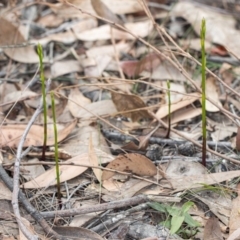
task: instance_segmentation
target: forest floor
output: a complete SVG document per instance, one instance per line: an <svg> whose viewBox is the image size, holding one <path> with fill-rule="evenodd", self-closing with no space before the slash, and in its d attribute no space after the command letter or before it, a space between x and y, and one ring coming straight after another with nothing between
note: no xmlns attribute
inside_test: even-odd
<svg viewBox="0 0 240 240"><path fill-rule="evenodd" d="M239 195L240 157L238 153L240 146L239 114L240 106L240 1L126 0L37 0L13 0L0 2L0 147L0 239L107 239L111 240L206 239L240 239ZM204 19L206 23L205 45L206 61L205 75L202 66L203 38L201 34ZM206 76L206 101L202 100L202 78ZM203 126L207 131L207 152L204 158ZM207 121L205 126L203 119L205 113Z"/></svg>

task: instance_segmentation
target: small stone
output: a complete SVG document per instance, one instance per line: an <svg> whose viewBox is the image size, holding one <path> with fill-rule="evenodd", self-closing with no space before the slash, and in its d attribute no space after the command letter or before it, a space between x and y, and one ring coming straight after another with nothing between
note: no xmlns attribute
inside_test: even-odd
<svg viewBox="0 0 240 240"><path fill-rule="evenodd" d="M178 150L179 154L186 156L193 156L197 152L195 147L193 143L189 142L185 142L187 143L184 143L178 146Z"/></svg>
<svg viewBox="0 0 240 240"><path fill-rule="evenodd" d="M161 146L160 146L157 144L151 144L153 145L149 145L147 149L146 156L147 157L153 161L160 160L162 156L162 150Z"/></svg>

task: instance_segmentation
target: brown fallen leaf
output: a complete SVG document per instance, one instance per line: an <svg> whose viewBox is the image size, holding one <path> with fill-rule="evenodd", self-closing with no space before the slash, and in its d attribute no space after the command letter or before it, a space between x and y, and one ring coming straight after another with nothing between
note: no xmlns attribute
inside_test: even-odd
<svg viewBox="0 0 240 240"><path fill-rule="evenodd" d="M240 176L240 171L236 170L238 171L232 171L216 173L208 174L200 174L192 176L182 176L184 175L178 176L170 176L170 178L168 174L168 179L176 190L174 191L182 191L188 189L199 188L203 186L203 184L210 185L215 184L229 180Z"/></svg>
<svg viewBox="0 0 240 240"><path fill-rule="evenodd" d="M206 81L206 96L214 102L215 102L217 106L213 105L210 101L206 100L206 110L210 112L218 112L219 110L220 109L216 106L222 107L222 104L219 99L218 87L216 81L214 77L208 77Z"/></svg>
<svg viewBox="0 0 240 240"><path fill-rule="evenodd" d="M11 102L13 104L8 104L2 107L4 112L11 108L15 103L16 102L20 101L19 100L28 98L31 100L25 100L25 103L30 106L33 107L32 102L34 102L34 100L32 99L38 99L33 97L38 97L38 94L32 91L28 90L23 90L25 91L15 91L8 93L4 96L3 101L5 103L9 103ZM37 102L39 105L39 100Z"/></svg>
<svg viewBox="0 0 240 240"><path fill-rule="evenodd" d="M10 22L4 18L0 18L0 47L4 46L5 47L11 45L18 45L16 48L11 47L9 48L4 48L4 53L9 57L14 60L18 62L27 63L38 63L39 59L37 54L32 45L20 46L20 45L27 44L26 41L22 35L19 31L19 29Z"/></svg>
<svg viewBox="0 0 240 240"><path fill-rule="evenodd" d="M60 26L64 21L65 20L61 18L55 14L51 13L52 14L45 15L41 17L40 18L40 19L36 22L40 25L44 27L47 27L52 28Z"/></svg>
<svg viewBox="0 0 240 240"><path fill-rule="evenodd" d="M0 200L6 199L4 200L10 200L12 199L12 195L11 192L1 180L0 183L0 190L1 188L0 195Z"/></svg>
<svg viewBox="0 0 240 240"><path fill-rule="evenodd" d="M32 158L34 159L29 159L28 163L33 163L33 165L31 166L23 166L21 167L22 173L21 171L21 176L28 181L29 181L44 173L45 171L44 167L38 162L40 162L38 158Z"/></svg>
<svg viewBox="0 0 240 240"><path fill-rule="evenodd" d="M100 159L102 164L110 162L113 158L111 155L109 148L104 138L96 127L86 126L81 128L77 128L74 132L74 136L66 141L66 140L60 144L64 148L65 152L71 154L72 158L67 160L63 163L69 163L69 165L60 165L60 181L66 181L78 176L86 170L87 170L88 166L92 166L89 160L91 157L95 157L93 165L98 165L96 160ZM56 184L56 169L57 168L53 167L41 175L30 181L24 184L24 188L39 188L54 185ZM83 164L85 167L76 166L73 164ZM90 135L92 145L89 150ZM98 147L101 146L101 148Z"/></svg>
<svg viewBox="0 0 240 240"><path fill-rule="evenodd" d="M107 168L113 169L119 171L131 173L141 176L153 176L157 174L157 169L155 165L146 157L140 154L134 153L130 153L128 154L120 155L115 159L107 165ZM116 173L105 170L104 169L102 176L102 180L106 180L112 177Z"/></svg>
<svg viewBox="0 0 240 240"><path fill-rule="evenodd" d="M92 58L86 58L82 60L82 64L84 68L84 72L86 76L92 77L96 77L101 76L108 65L112 60L112 58L111 57L106 55L104 56L99 55L99 56Z"/></svg>
<svg viewBox="0 0 240 240"><path fill-rule="evenodd" d="M82 70L82 68L78 61L74 60L65 60L63 61L58 61L54 62L51 66L51 77L54 78L70 73L77 72L81 72Z"/></svg>
<svg viewBox="0 0 240 240"><path fill-rule="evenodd" d="M238 197L233 200L232 201L232 206L230 218L229 223L229 235L230 235L236 230L239 228L240 220L239 210L240 198L240 184L238 184Z"/></svg>
<svg viewBox="0 0 240 240"><path fill-rule="evenodd" d="M31 43L38 44L38 43L44 46L46 46L49 42L53 41L60 42L66 44L70 44L76 41L77 39L74 33L70 30L67 31L53 34L52 34L44 38L37 40L31 40Z"/></svg>
<svg viewBox="0 0 240 240"><path fill-rule="evenodd" d="M211 52L211 56L212 55L227 56L228 55L228 51L227 50L224 46L220 45L214 45L216 46L212 46L210 52Z"/></svg>
<svg viewBox="0 0 240 240"><path fill-rule="evenodd" d="M240 238L240 228L239 228L233 232L227 239L228 240L239 240Z"/></svg>
<svg viewBox="0 0 240 240"><path fill-rule="evenodd" d="M130 44L125 42L126 41L122 41L120 42L115 44L115 46L111 45L107 45L101 46L93 47L86 51L86 53L87 57L91 57L93 58L104 55L104 56L107 55L111 57L114 57L116 53L116 51L118 52L122 52L122 51L126 52L130 50L131 49ZM122 84L122 81L121 82Z"/></svg>
<svg viewBox="0 0 240 240"><path fill-rule="evenodd" d="M148 112L148 111L144 109L140 110L140 108L145 108L146 106L142 99L135 95L131 95L127 94L113 92L111 93L112 97L112 100L114 103L118 111L123 115L132 119L132 121L137 121L143 118L151 118L151 116Z"/></svg>
<svg viewBox="0 0 240 240"><path fill-rule="evenodd" d="M68 153L73 157L74 157L83 153L89 153L89 143L90 135L92 138L92 143L94 150L95 154L97 154L97 157L102 160L101 161L102 164L111 162L114 158L111 153L110 149L104 137L101 133L98 127L92 127L94 126L84 126L76 129L74 132L74 136L61 143L61 147Z"/></svg>
<svg viewBox="0 0 240 240"><path fill-rule="evenodd" d="M79 175L88 169L86 168L88 167L82 167L71 165L72 164L79 164L90 165L88 155L87 153L83 153L64 162L71 164L69 165L62 165L59 167L60 177L60 182L63 182L71 179ZM25 188L39 188L48 187L56 184L56 167L53 167L34 179L30 181L23 184L22 186Z"/></svg>
<svg viewBox="0 0 240 240"><path fill-rule="evenodd" d="M123 70L123 71L128 77L132 77L139 76L140 73L144 70L151 72L158 66L161 62L160 56L154 53L147 54L144 58L139 61L127 61L121 62L121 66Z"/></svg>
<svg viewBox="0 0 240 240"><path fill-rule="evenodd" d="M236 139L236 150L238 150L239 152L240 148L240 128L238 127Z"/></svg>
<svg viewBox="0 0 240 240"><path fill-rule="evenodd" d="M77 239L81 240L86 239L99 240L103 240L103 238L101 236L94 232L88 229L81 227L71 227L67 226L65 227L53 227L54 232L55 231L62 236L64 236L66 240L67 239Z"/></svg>
<svg viewBox="0 0 240 240"><path fill-rule="evenodd" d="M181 121L188 120L197 116L201 115L202 113L202 108L196 108L191 105L184 108L178 110L174 112L171 116L171 124L173 124L177 123ZM165 122L167 120L166 118Z"/></svg>
<svg viewBox="0 0 240 240"><path fill-rule="evenodd" d="M240 43L239 39L240 33L235 27L236 23L236 18L235 20L233 16L229 16L227 19L222 13L216 11L212 11L212 9L208 7L200 6L201 5L196 6L197 1L180 1L174 5L174 7L170 13L171 16L180 17L184 17L188 23L190 23L196 33L200 33L201 25L201 21L203 17L206 19L207 25L206 40L210 41L216 44L221 45L226 48L228 52L233 53L238 59L240 56ZM231 41L228 40L231 39Z"/></svg>
<svg viewBox="0 0 240 240"><path fill-rule="evenodd" d="M89 120L90 118L94 117L96 118L97 116L110 115L115 114L117 111L114 104L112 100L104 100L87 104L79 103L79 98L85 99L84 98L79 96L78 98L72 100L72 95L70 95L71 98L69 98L68 105L70 111L73 116L77 118Z"/></svg>
<svg viewBox="0 0 240 240"><path fill-rule="evenodd" d="M209 218L207 222L206 223L204 230L204 240L223 240L222 234L221 233L221 229L217 218L213 216L214 217Z"/></svg>
<svg viewBox="0 0 240 240"><path fill-rule="evenodd" d="M99 16L111 21L118 24L122 25L123 23L108 7L108 6L104 4L101 0L91 0L91 5L92 3L93 8L95 11Z"/></svg>
<svg viewBox="0 0 240 240"><path fill-rule="evenodd" d="M14 240L16 239L12 236L3 236L2 240Z"/></svg>
<svg viewBox="0 0 240 240"><path fill-rule="evenodd" d="M110 40L112 36L115 40L122 40L135 39L136 37L128 33L129 32L122 31L116 28L112 28L108 23L107 25L103 25L93 29L87 30L77 35L78 39L84 41L89 41L106 40ZM148 20L146 21L139 22L133 23L126 23L125 26L130 32L139 37L143 38L149 35L152 31L153 27L152 23Z"/></svg>
<svg viewBox="0 0 240 240"><path fill-rule="evenodd" d="M98 167L100 164L101 159L96 155L92 141L92 135L90 135L89 142L89 161L92 166L94 166ZM92 169L98 181L101 182L102 170L100 169L94 168Z"/></svg>
<svg viewBox="0 0 240 240"><path fill-rule="evenodd" d="M235 78L234 75L234 70L233 66L227 63L223 63L219 71L219 73L220 73L223 80L226 84L231 85Z"/></svg>
<svg viewBox="0 0 240 240"><path fill-rule="evenodd" d="M102 182L102 186L109 191L114 191L114 194L111 193L111 196L107 195L108 199L110 196L111 200L111 201L116 200L127 199L133 196L138 193L143 189L147 189L145 188L152 185L152 183L150 182L145 181L138 179L131 178L122 184L118 184L117 180L114 180L112 183L112 187L111 185L111 181L109 181L107 180ZM107 201L105 197L102 198L106 201ZM114 178L116 176L115 174Z"/></svg>
<svg viewBox="0 0 240 240"><path fill-rule="evenodd" d="M197 100L199 100L201 96L200 95L199 93L195 92L196 93L191 93L182 97L181 99L171 103L171 113L172 113L185 107L191 104ZM168 116L168 112L169 112L168 108L168 104L163 104L159 109L156 114L156 116L158 119L162 119L164 117Z"/></svg>
<svg viewBox="0 0 240 240"><path fill-rule="evenodd" d="M113 13L122 14L138 12L143 10L142 5L137 1L139 0L113 0L115 1L109 0L102 0L102 1ZM52 4L51 7L54 12L57 12L57 14L64 17L65 18L84 18L89 17L85 15L87 14L80 14L79 10L74 8L71 6L66 5L64 0L59 0L60 3L63 3L61 4ZM91 4L91 1L87 0L68 0L68 2L73 4L78 8L80 8L92 14L96 14Z"/></svg>
<svg viewBox="0 0 240 240"><path fill-rule="evenodd" d="M2 147L6 146L11 147L17 147L19 143L21 137L26 128L26 125L5 125L7 126L2 126L0 129L0 146ZM44 130L42 126L34 125L30 128L30 130L23 145L24 147L31 146L42 146L43 144ZM59 131L58 132L58 142L59 142L66 138L71 132L74 128L77 122L75 119L74 121L63 129ZM54 135L53 130L49 131L48 132L47 146L55 144L54 143Z"/></svg>
<svg viewBox="0 0 240 240"><path fill-rule="evenodd" d="M231 207L232 203L230 194L224 193L225 194L220 193L217 193L213 191L209 191L205 190L202 189L197 195L196 193L196 199L197 199L203 203L210 209L211 209L212 214L218 218L225 226L228 226L229 224L229 219L231 211Z"/></svg>
<svg viewBox="0 0 240 240"><path fill-rule="evenodd" d="M91 101L90 99L85 97L77 88L72 88L70 91L68 98L68 102L67 106L73 116L75 117L77 116L76 113L82 110L82 109L81 105L86 106L91 103Z"/></svg>

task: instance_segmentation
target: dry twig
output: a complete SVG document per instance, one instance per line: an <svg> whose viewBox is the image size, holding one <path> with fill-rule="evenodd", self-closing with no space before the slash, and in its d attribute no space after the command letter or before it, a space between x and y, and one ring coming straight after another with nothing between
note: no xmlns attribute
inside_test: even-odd
<svg viewBox="0 0 240 240"><path fill-rule="evenodd" d="M52 229L48 224L41 214L35 209L22 192L20 189L19 192L18 197L23 206L31 216L32 217L36 220L36 222L40 224L47 236L51 236L56 238L57 239L62 239L61 236L54 231ZM0 164L0 177L8 188L12 191L13 189L13 182L12 178L9 177L4 168Z"/></svg>
<svg viewBox="0 0 240 240"><path fill-rule="evenodd" d="M12 192L13 190L12 199L12 204L14 213L18 224L20 229L27 238L28 239L33 240L38 239L38 236L32 234L26 227L23 223L21 219L21 215L20 215L18 199L19 193L19 170L21 162L22 152L24 142L29 131L34 122L38 116L42 111L42 106L43 104L42 99L39 106L36 110L29 122L21 138L18 146L16 158L14 166L14 170L13 187ZM50 87L50 82L51 84L50 78L47 83L46 90L47 92ZM47 223L45 221L44 225L45 227ZM35 208L33 212L36 212Z"/></svg>

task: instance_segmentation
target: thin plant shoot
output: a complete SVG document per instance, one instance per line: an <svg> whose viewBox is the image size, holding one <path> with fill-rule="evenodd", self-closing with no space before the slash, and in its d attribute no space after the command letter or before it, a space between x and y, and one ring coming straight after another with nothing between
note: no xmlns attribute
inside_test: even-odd
<svg viewBox="0 0 240 240"><path fill-rule="evenodd" d="M206 63L205 44L206 27L206 23L205 19L202 19L200 37L201 35L201 42L202 66L201 70L202 76L202 83L201 81L202 89L202 163L205 167L206 165L206 142L207 138L206 123Z"/></svg>
<svg viewBox="0 0 240 240"><path fill-rule="evenodd" d="M57 130L56 119L55 102L54 98L54 94L51 90L51 101L52 111L53 121L54 133L54 137L55 155L56 171L57 189L57 197L59 205L61 205L61 199L60 182L60 172L59 168L58 151L58 137Z"/></svg>
<svg viewBox="0 0 240 240"><path fill-rule="evenodd" d="M42 160L45 160L45 155L47 143L47 110L46 95L46 91L45 78L44 74L43 59L43 50L41 45L39 43L37 46L37 52L39 57L40 69L40 77L42 89L43 106L44 122L44 136L42 152Z"/></svg>
<svg viewBox="0 0 240 240"><path fill-rule="evenodd" d="M168 102L168 129L167 133L166 138L169 138L170 134L171 124L171 97L170 86L171 88L170 83L170 82L168 79L167 84L168 92L167 90Z"/></svg>

